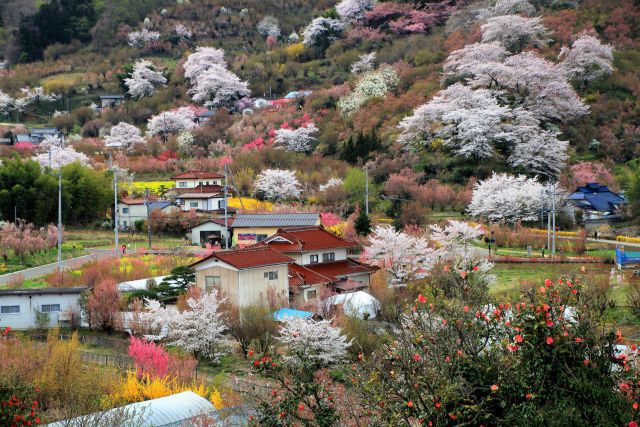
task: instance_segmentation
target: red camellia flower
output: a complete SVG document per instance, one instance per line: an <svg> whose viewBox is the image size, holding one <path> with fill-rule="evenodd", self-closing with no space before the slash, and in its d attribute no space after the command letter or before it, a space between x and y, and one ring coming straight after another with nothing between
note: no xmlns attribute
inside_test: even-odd
<svg viewBox="0 0 640 427"><path fill-rule="evenodd" d="M583 341L583 339L578 337L576 339L575 337L575 342L578 343L584 342Z"/></svg>
<svg viewBox="0 0 640 427"><path fill-rule="evenodd" d="M303 409L304 411L304 406L303 404L299 404L298 406L298 410L302 411Z"/></svg>
<svg viewBox="0 0 640 427"><path fill-rule="evenodd" d="M554 325L553 321L549 320L548 319L546 323L547 327L552 327Z"/></svg>
<svg viewBox="0 0 640 427"><path fill-rule="evenodd" d="M410 408L412 408L414 405L412 401L408 401L410 402L407 402L407 406Z"/></svg>
<svg viewBox="0 0 640 427"><path fill-rule="evenodd" d="M529 393L525 395L525 397L528 401L529 400L532 398L532 394Z"/></svg>
<svg viewBox="0 0 640 427"><path fill-rule="evenodd" d="M465 313L469 311L469 307L468 306L465 306L464 305L463 310Z"/></svg>
<svg viewBox="0 0 640 427"><path fill-rule="evenodd" d="M436 402L435 406L438 410L439 409L441 408L441 404L440 402Z"/></svg>
<svg viewBox="0 0 640 427"><path fill-rule="evenodd" d="M421 294L417 297L418 302L422 303L426 303L427 300L425 296Z"/></svg>
<svg viewBox="0 0 640 427"><path fill-rule="evenodd" d="M517 343L521 343L523 341L523 337L519 334L514 337L514 338Z"/></svg>
<svg viewBox="0 0 640 427"><path fill-rule="evenodd" d="M444 360L446 362L444 363L449 363L450 361L450 356L446 356Z"/></svg>
<svg viewBox="0 0 640 427"><path fill-rule="evenodd" d="M477 265L473 267L473 270L476 271L478 270L478 266Z"/></svg>
<svg viewBox="0 0 640 427"><path fill-rule="evenodd" d="M419 354L415 354L413 357L413 359L415 362L419 362L421 360L421 356Z"/></svg>
<svg viewBox="0 0 640 427"><path fill-rule="evenodd" d="M443 270L445 271L443 272L449 272L450 270L449 266L444 266Z"/></svg>
<svg viewBox="0 0 640 427"><path fill-rule="evenodd" d="M491 391L495 392L496 391L499 389L499 386L495 384L494 383L491 387Z"/></svg>
<svg viewBox="0 0 640 427"><path fill-rule="evenodd" d="M571 293L575 295L576 295L578 291L576 289L572 289Z"/></svg>
<svg viewBox="0 0 640 427"><path fill-rule="evenodd" d="M637 402L634 402L632 406L634 410L637 410L639 406Z"/></svg>
<svg viewBox="0 0 640 427"><path fill-rule="evenodd" d="M588 366L590 362L589 359L584 359L583 362L584 365L587 366Z"/></svg>
<svg viewBox="0 0 640 427"><path fill-rule="evenodd" d="M251 350L249 350L248 353L249 356L251 356L255 353Z"/></svg>
<svg viewBox="0 0 640 427"><path fill-rule="evenodd" d="M510 350L512 352L517 351L519 347L517 345L513 344L508 344L510 345L507 345L508 350Z"/></svg>
<svg viewBox="0 0 640 427"><path fill-rule="evenodd" d="M539 292L543 294L546 293L546 288L542 287L540 287L539 290Z"/></svg>
<svg viewBox="0 0 640 427"><path fill-rule="evenodd" d="M550 287L553 283L550 279L545 279L545 283L544 281L546 287Z"/></svg>
<svg viewBox="0 0 640 427"><path fill-rule="evenodd" d="M548 345L552 345L554 341L554 339L550 336L546 338L546 344Z"/></svg>
<svg viewBox="0 0 640 427"><path fill-rule="evenodd" d="M255 366L258 366L260 362L257 360L253 362L254 367Z"/></svg>
<svg viewBox="0 0 640 427"><path fill-rule="evenodd" d="M630 423L629 421L628 427L638 427L638 425L635 421L631 421Z"/></svg>
<svg viewBox="0 0 640 427"><path fill-rule="evenodd" d="M459 274L462 279L466 279L467 275L467 272L465 271L461 271Z"/></svg>

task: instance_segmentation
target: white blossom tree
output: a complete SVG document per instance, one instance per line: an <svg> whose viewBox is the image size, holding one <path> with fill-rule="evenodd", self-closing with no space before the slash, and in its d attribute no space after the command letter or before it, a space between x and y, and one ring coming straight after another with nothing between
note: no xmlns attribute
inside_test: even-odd
<svg viewBox="0 0 640 427"><path fill-rule="evenodd" d="M178 144L181 149L186 152L190 152L189 151L192 147L195 140L193 133L189 131L185 131L180 134L177 139Z"/></svg>
<svg viewBox="0 0 640 427"><path fill-rule="evenodd" d="M197 126L195 122L195 113L190 107L182 107L177 109L163 112L150 118L147 124L147 134L152 135L174 133L178 133L193 129Z"/></svg>
<svg viewBox="0 0 640 427"><path fill-rule="evenodd" d="M612 73L613 69L612 63L613 59L612 47L601 43L599 39L589 34L584 34L575 40L570 48L563 47L559 57L562 61L560 65L570 79L586 83Z"/></svg>
<svg viewBox="0 0 640 427"><path fill-rule="evenodd" d="M309 151L316 140L314 134L318 132L318 129L312 122L306 126L294 130L290 129L276 129L274 143L282 146L288 151L299 152L305 152Z"/></svg>
<svg viewBox="0 0 640 427"><path fill-rule="evenodd" d="M373 9L374 4L373 0L341 0L336 6L336 11L340 16L344 20L348 22L357 21L361 21L364 17L365 13Z"/></svg>
<svg viewBox="0 0 640 427"><path fill-rule="evenodd" d="M221 305L225 301L219 297L217 288L205 293L199 299L189 298L187 302L187 309L181 312L174 308L163 308L157 300L145 300L148 311L141 316L144 323L149 323L157 330L162 332L158 335L151 335L146 337L153 339L164 338L162 331L166 329L166 338L171 344L179 347L188 352L214 360L224 353L224 348L222 344L223 334L228 328L225 316L221 309Z"/></svg>
<svg viewBox="0 0 640 427"><path fill-rule="evenodd" d="M467 262L475 259L472 243L486 232L481 225L470 225L466 222L454 220L448 220L447 225L443 227L436 225L430 226L431 233L430 239L438 244L434 254L439 261L446 261L453 260Z"/></svg>
<svg viewBox="0 0 640 427"><path fill-rule="evenodd" d="M476 184L474 188L471 201L468 207L468 211L471 215L485 218L493 222L502 222L513 223L519 221L530 221L537 220L540 214L543 185L535 178L528 178L523 175L515 176L504 173L498 174L494 173L491 177Z"/></svg>
<svg viewBox="0 0 640 427"><path fill-rule="evenodd" d="M436 139L443 139L445 145L454 149L457 155L465 157L489 158L494 155L493 142L501 136L503 120L510 116L510 108L499 105L491 91L486 89L473 89L460 83L456 83L441 92L429 102L416 109L413 115L402 120L399 126L402 131L400 142L407 144L429 144Z"/></svg>
<svg viewBox="0 0 640 427"><path fill-rule="evenodd" d="M337 19L321 17L318 17L313 20L304 30L302 34L304 45L308 47L314 47L319 51L324 51L338 36L343 31L344 27L343 22Z"/></svg>
<svg viewBox="0 0 640 427"><path fill-rule="evenodd" d="M461 49L451 52L447 58L443 68L443 80L452 79L473 79L476 83L480 82L484 86L489 86L495 82L495 76L504 61L509 55L506 49L498 42L493 42L489 43L474 43L465 46Z"/></svg>
<svg viewBox="0 0 640 427"><path fill-rule="evenodd" d="M139 98L153 96L156 92L158 87L165 85L167 81L166 79L160 71L156 71L153 64L147 60L138 60L134 65L132 74L130 78L125 78L124 82L128 89L128 94L135 98Z"/></svg>
<svg viewBox="0 0 640 427"><path fill-rule="evenodd" d="M109 134L105 138L105 146L117 148L128 148L137 143L144 142L139 128L125 122L121 122L111 128Z"/></svg>
<svg viewBox="0 0 640 427"><path fill-rule="evenodd" d="M243 81L225 67L220 65L212 65L209 69L201 73L197 78L195 83L188 92L192 97L193 101L200 103L209 108L220 107L233 107L236 102L246 97L250 96L251 93L248 87L248 83Z"/></svg>
<svg viewBox="0 0 640 427"><path fill-rule="evenodd" d="M213 66L218 65L225 66L224 56L224 52L223 50L211 47L197 47L195 52L189 55L183 66L185 78L189 79L193 83L196 81L198 76Z"/></svg>
<svg viewBox="0 0 640 427"><path fill-rule="evenodd" d="M338 187L343 185L343 180L339 178L333 177L326 182L326 183L319 186L319 191L325 191L333 187Z"/></svg>
<svg viewBox="0 0 640 427"><path fill-rule="evenodd" d="M175 33L183 40L188 40L192 38L193 37L193 33L187 27L182 24L177 24L174 29Z"/></svg>
<svg viewBox="0 0 640 427"><path fill-rule="evenodd" d="M265 37L271 36L276 38L276 39L280 36L281 32L278 20L274 17L270 15L265 15L262 19L257 25L256 27L259 33L260 34Z"/></svg>
<svg viewBox="0 0 640 427"><path fill-rule="evenodd" d="M293 198L298 198L301 193L300 183L295 175L294 171L277 169L266 169L257 176L254 186L256 191L264 195L265 198L272 200L277 200Z"/></svg>
<svg viewBox="0 0 640 427"><path fill-rule="evenodd" d="M537 47L544 47L548 42L548 33L545 27L542 25L540 17L529 18L516 15L503 15L491 18L481 26L482 36L482 42L484 43L496 41L501 43L508 51L514 53L522 51L526 47L530 46Z"/></svg>
<svg viewBox="0 0 640 427"><path fill-rule="evenodd" d="M534 16L536 13L536 8L527 0L497 0L493 8L493 13L495 16L504 15L515 15Z"/></svg>
<svg viewBox="0 0 640 427"><path fill-rule="evenodd" d="M154 42L159 40L160 37L160 33L155 31L150 31L145 28L140 31L135 31L131 32L127 35L127 39L129 46L139 48L144 47L145 44Z"/></svg>
<svg viewBox="0 0 640 427"><path fill-rule="evenodd" d="M277 339L287 350L286 361L295 365L311 364L317 367L325 367L346 361L347 350L351 343L339 328L333 327L330 320L324 320L316 321L310 318L285 317Z"/></svg>
<svg viewBox="0 0 640 427"><path fill-rule="evenodd" d="M51 144L47 150L33 157L33 159L43 167L50 167L53 169L59 169L62 167L77 161L84 165L89 165L90 163L89 158L85 155L76 151L70 147L62 147L58 145Z"/></svg>
<svg viewBox="0 0 640 427"><path fill-rule="evenodd" d="M13 98L7 94L2 91L0 91L0 114L9 114L12 109L13 109Z"/></svg>
<svg viewBox="0 0 640 427"><path fill-rule="evenodd" d="M350 70L352 74L359 74L371 71L375 68L375 60L377 55L376 52L371 52L369 53L365 53L360 55L358 61L354 62L351 66Z"/></svg>
<svg viewBox="0 0 640 427"><path fill-rule="evenodd" d="M434 250L428 246L428 241L423 237L416 237L403 232L399 232L388 226L376 226L369 238L369 242L364 251L364 260L368 263L385 269L389 276L388 282L390 286L405 286L409 281L426 277L435 260Z"/></svg>

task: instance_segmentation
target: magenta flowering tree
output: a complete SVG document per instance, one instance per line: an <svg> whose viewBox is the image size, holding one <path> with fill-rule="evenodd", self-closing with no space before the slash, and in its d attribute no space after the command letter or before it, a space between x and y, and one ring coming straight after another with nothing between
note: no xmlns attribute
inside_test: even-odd
<svg viewBox="0 0 640 427"><path fill-rule="evenodd" d="M131 336L128 350L128 354L134 361L138 377L147 376L152 379L159 378L163 378L168 374L169 355L163 347L153 342Z"/></svg>

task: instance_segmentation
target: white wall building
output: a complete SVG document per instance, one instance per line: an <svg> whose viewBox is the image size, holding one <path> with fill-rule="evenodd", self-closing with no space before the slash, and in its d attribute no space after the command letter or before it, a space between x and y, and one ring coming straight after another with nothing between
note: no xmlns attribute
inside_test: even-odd
<svg viewBox="0 0 640 427"><path fill-rule="evenodd" d="M212 211L224 209L224 195L221 193L203 193L196 192L192 193L186 193L176 196L176 201L179 205L182 211L188 211L194 209L204 211Z"/></svg>
<svg viewBox="0 0 640 427"><path fill-rule="evenodd" d="M229 237L228 227L225 226L225 219L223 218L214 219L208 220L192 228L190 237L193 245L202 245L206 243L210 243L212 244L219 243L224 246L223 242L228 241ZM233 217L227 218L227 224L230 226L233 221Z"/></svg>
<svg viewBox="0 0 640 427"><path fill-rule="evenodd" d="M12 289L0 289L0 328L9 327L16 330L32 329L37 327L36 316L37 311L48 314L49 319L48 324L43 326L49 327L64 326L71 326L71 322L80 322L81 316L79 305L79 300L82 292L88 289L87 287L75 287L71 288Z"/></svg>
<svg viewBox="0 0 640 427"><path fill-rule="evenodd" d="M123 199L118 204L118 218L119 228L130 228L134 227L135 222L140 220L147 221L147 207L143 199ZM168 213L177 208L167 201L149 201L149 214L155 210L158 209L164 213Z"/></svg>
<svg viewBox="0 0 640 427"><path fill-rule="evenodd" d="M219 186L223 185L224 175L216 173L203 171L190 171L171 177L171 180L175 181L175 186L177 189L201 187L206 186Z"/></svg>

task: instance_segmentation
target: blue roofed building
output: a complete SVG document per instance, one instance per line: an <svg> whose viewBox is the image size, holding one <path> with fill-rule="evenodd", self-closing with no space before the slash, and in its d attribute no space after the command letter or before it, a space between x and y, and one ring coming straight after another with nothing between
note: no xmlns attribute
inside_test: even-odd
<svg viewBox="0 0 640 427"><path fill-rule="evenodd" d="M582 222L586 225L592 224L596 225L613 222L621 220L621 210L628 202L624 196L611 190L605 185L601 185L597 183L589 183L584 186L579 187L569 196L569 200L573 208L574 216L578 222Z"/></svg>

